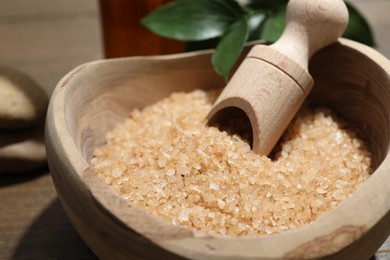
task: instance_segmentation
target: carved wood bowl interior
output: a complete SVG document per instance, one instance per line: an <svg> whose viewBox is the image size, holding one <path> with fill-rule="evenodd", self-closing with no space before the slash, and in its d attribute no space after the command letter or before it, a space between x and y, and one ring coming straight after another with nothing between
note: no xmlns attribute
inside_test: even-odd
<svg viewBox="0 0 390 260"><path fill-rule="evenodd" d="M314 222L299 229L275 235L252 238L240 238L207 234L174 225L133 206L118 196L90 170L89 165L94 148L103 144L106 132L112 129L117 123L126 118L133 108L149 105L167 96L174 91L189 91L196 88L210 88L222 86L224 82L222 78L216 75L210 65L210 52L206 51L166 56L125 58L92 62L79 66L65 76L58 84L52 96L46 122L46 144L49 166L59 198L67 214L77 230L96 255L103 259L179 259L183 258L200 259L275 259L288 258L369 259L390 234L390 160L388 155L390 122L390 61L374 50L352 41L343 39L321 51L312 58L310 69L316 83L308 102L329 107L349 122L357 125L362 131L372 152L375 171L360 189L338 207Z"/></svg>

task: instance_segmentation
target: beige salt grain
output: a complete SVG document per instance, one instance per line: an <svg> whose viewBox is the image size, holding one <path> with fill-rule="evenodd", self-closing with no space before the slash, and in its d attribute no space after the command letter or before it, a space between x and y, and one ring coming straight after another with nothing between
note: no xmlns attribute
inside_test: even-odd
<svg viewBox="0 0 390 260"><path fill-rule="evenodd" d="M370 162L370 154L362 141L328 110L323 109L302 111L290 125L276 151L273 161L264 156L260 156L251 151L249 145L237 136L232 136L213 127L205 127L205 118L217 93L196 90L190 93L175 93L163 100L140 111L134 109L130 118L108 133L106 145L96 149L91 164L98 175L124 198L136 206L176 224L183 225L206 232L239 236L250 236L275 234L300 227L313 221L326 212L336 207L361 186L371 173Z"/></svg>

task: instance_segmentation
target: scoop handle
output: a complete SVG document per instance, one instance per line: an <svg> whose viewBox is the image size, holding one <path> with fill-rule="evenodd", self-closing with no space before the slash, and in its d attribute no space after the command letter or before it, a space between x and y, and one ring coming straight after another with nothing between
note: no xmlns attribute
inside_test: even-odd
<svg viewBox="0 0 390 260"><path fill-rule="evenodd" d="M318 50L336 41L342 34L346 27L348 20L348 11L345 4L342 0L290 0L287 7L286 27L280 39L275 43L269 46L260 44L256 45L252 48L214 104L208 116L209 124L216 122L223 123L225 117L230 117L228 108L239 108L248 116L252 128L253 136L253 149L257 154L268 155L279 139L313 87L313 80L308 71L308 63L311 56Z"/></svg>
<svg viewBox="0 0 390 260"><path fill-rule="evenodd" d="M349 17L347 8L343 0L290 0L287 6L286 25L285 29L279 40L270 46L272 48L284 54L296 62L307 70L309 60L316 51L336 41L343 33L347 25Z"/></svg>

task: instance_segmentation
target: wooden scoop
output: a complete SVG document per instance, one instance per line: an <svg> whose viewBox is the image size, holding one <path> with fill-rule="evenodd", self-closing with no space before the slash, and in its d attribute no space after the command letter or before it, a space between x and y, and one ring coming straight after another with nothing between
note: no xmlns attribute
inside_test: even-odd
<svg viewBox="0 0 390 260"><path fill-rule="evenodd" d="M258 45L253 47L214 104L207 118L209 125L222 125L231 117L233 112L245 113L249 119L252 128L253 142L253 151L264 156L269 154L304 101L311 89L314 83L308 72L308 62L311 56L318 50L334 42L341 36L345 29L348 21L348 11L345 4L342 0L290 0L287 7L287 25L280 39L270 46Z"/></svg>

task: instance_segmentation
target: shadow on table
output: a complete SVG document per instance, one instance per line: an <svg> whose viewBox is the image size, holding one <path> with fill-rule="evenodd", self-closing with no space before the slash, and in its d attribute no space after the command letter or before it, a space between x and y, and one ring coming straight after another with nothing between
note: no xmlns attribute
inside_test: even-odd
<svg viewBox="0 0 390 260"><path fill-rule="evenodd" d="M23 236L13 255L12 259L97 259L91 250L86 245L73 227L71 223L68 219L58 199L55 199L41 214L33 223Z"/></svg>
<svg viewBox="0 0 390 260"><path fill-rule="evenodd" d="M44 166L39 169L33 170L27 172L13 173L1 173L0 176L0 188L7 186L16 185L20 183L29 181L49 173L48 167Z"/></svg>

